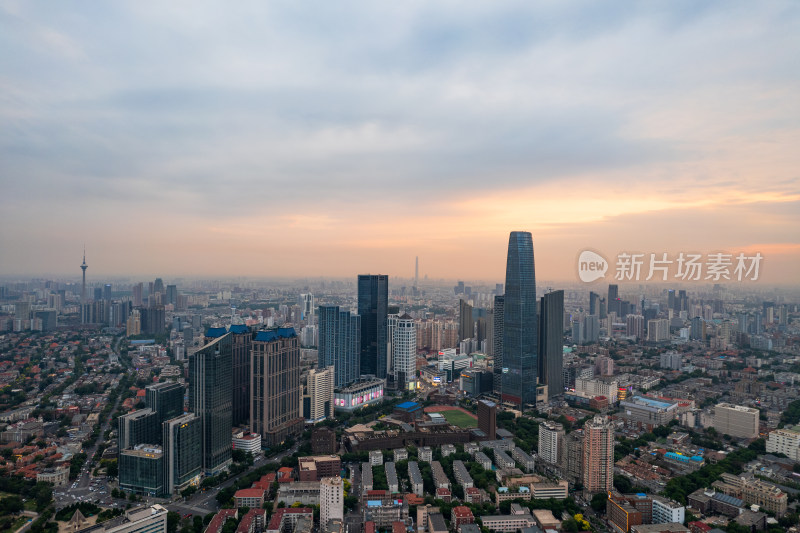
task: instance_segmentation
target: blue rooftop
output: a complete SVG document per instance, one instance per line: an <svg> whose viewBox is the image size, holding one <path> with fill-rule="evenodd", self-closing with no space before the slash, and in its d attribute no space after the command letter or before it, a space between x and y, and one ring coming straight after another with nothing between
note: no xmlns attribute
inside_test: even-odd
<svg viewBox="0 0 800 533"><path fill-rule="evenodd" d="M420 406L417 402L408 401L397 405L397 408L407 410L413 409Z"/></svg>
<svg viewBox="0 0 800 533"><path fill-rule="evenodd" d="M209 328L206 333L206 337L215 338L221 337L227 333L226 329L223 327L217 327L215 328Z"/></svg>
<svg viewBox="0 0 800 533"><path fill-rule="evenodd" d="M636 396L629 401L645 405L655 408L666 409L672 406L673 404L666 402L661 401L646 397L640 396Z"/></svg>
<svg viewBox="0 0 800 533"><path fill-rule="evenodd" d="M245 333L249 332L249 328L247 326L243 325L231 325L229 329L230 332L238 334Z"/></svg>
<svg viewBox="0 0 800 533"><path fill-rule="evenodd" d="M296 331L292 328L279 328L276 330L261 331L257 332L255 340L262 342L269 342L277 340L280 338L291 338L296 337Z"/></svg>

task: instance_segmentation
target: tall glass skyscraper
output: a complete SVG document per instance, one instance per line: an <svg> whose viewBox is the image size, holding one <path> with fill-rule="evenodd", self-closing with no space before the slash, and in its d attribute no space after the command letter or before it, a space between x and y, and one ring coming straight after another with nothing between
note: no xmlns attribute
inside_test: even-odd
<svg viewBox="0 0 800 533"><path fill-rule="evenodd" d="M233 333L228 333L215 339L189 357L189 410L200 418L202 438L202 463L205 474L215 475L227 467L231 462L232 394L232 357Z"/></svg>
<svg viewBox="0 0 800 533"><path fill-rule="evenodd" d="M538 373L538 336L537 303L535 285L534 255L531 232L510 232L508 248L506 278L506 290L504 299L503 372L502 395L503 399L518 404L535 404Z"/></svg>
<svg viewBox="0 0 800 533"><path fill-rule="evenodd" d="M563 344L564 290L557 290L545 294L541 299L539 322L539 370L540 380L548 386L548 399L563 394Z"/></svg>
<svg viewBox="0 0 800 533"><path fill-rule="evenodd" d="M388 313L388 275L358 275L358 314L361 318L361 347L360 370L361 375L373 375L384 380L387 376Z"/></svg>
<svg viewBox="0 0 800 533"><path fill-rule="evenodd" d="M319 329L318 352L318 369L334 366L334 381L335 387L344 387L359 379L360 373L361 337L361 323L359 315L353 315L349 312L342 310L337 306L319 306L318 311Z"/></svg>

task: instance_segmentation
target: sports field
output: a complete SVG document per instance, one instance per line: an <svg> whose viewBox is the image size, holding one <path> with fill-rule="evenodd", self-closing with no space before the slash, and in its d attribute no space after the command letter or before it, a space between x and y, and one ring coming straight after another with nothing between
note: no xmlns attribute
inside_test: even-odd
<svg viewBox="0 0 800 533"><path fill-rule="evenodd" d="M462 428L473 428L477 427L477 421L475 417L459 410L447 410L440 413L444 416L449 423Z"/></svg>

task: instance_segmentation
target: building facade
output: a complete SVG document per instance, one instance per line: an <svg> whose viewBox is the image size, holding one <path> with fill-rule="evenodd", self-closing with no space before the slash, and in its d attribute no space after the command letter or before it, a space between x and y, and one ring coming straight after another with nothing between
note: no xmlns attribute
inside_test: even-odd
<svg viewBox="0 0 800 533"><path fill-rule="evenodd" d="M733 437L744 438L754 438L758 436L759 432L759 418L760 412L758 409L726 403L720 403L715 406L714 413L714 428L721 434L726 434Z"/></svg>
<svg viewBox="0 0 800 533"><path fill-rule="evenodd" d="M358 289L358 314L361 318L361 342L360 375L373 375L384 380L387 376L388 320L388 275L367 275L358 275L357 285Z"/></svg>
<svg viewBox="0 0 800 533"><path fill-rule="evenodd" d="M200 418L190 412L166 421L163 426L164 480L163 484L164 494L170 494L180 491L191 485L198 483L202 470L202 456L200 452L202 448L202 426Z"/></svg>
<svg viewBox="0 0 800 533"><path fill-rule="evenodd" d="M562 289L545 294L540 301L539 330L539 371L540 381L548 386L548 399L563 394L564 389L563 382L563 367L564 293Z"/></svg>
<svg viewBox="0 0 800 533"><path fill-rule="evenodd" d="M584 435L583 442L583 455L582 468L584 489L590 492L610 491L613 487L614 449L614 430L613 425L607 418L596 416L585 424L583 431Z"/></svg>
<svg viewBox="0 0 800 533"><path fill-rule="evenodd" d="M318 311L319 329L318 352L318 368L334 367L335 376L335 387L342 387L354 382L360 377L361 338L361 319L359 315L353 315L349 312L342 310L337 306L319 306Z"/></svg>
<svg viewBox="0 0 800 533"><path fill-rule="evenodd" d="M334 397L334 367L328 367L326 368L319 368L310 370L307 377L307 382L309 405L309 410L308 414L303 414L307 422L314 423L333 417Z"/></svg>

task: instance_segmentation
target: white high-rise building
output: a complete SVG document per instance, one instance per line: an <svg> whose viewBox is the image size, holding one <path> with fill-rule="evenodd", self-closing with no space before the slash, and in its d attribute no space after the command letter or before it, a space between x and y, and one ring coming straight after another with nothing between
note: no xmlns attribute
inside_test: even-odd
<svg viewBox="0 0 800 533"><path fill-rule="evenodd" d="M396 382L399 388L408 388L409 384L416 382L416 333L414 321L407 313L397 318L397 323L394 329L392 346L393 350L392 359L392 363Z"/></svg>
<svg viewBox="0 0 800 533"><path fill-rule="evenodd" d="M344 499L343 482L340 476L323 478L320 482L320 530L324 531L329 521L333 519L343 520L344 515L343 508Z"/></svg>
<svg viewBox="0 0 800 533"><path fill-rule="evenodd" d="M314 308L314 298L312 293L304 293L299 295L298 303L300 310L301 316L300 318L308 324L313 324Z"/></svg>
<svg viewBox="0 0 800 533"><path fill-rule="evenodd" d="M653 320L648 320L647 339L648 342L659 342L668 341L670 338L669 319L655 319Z"/></svg>
<svg viewBox="0 0 800 533"><path fill-rule="evenodd" d="M542 460L551 464L559 464L562 454L561 450L565 433L562 425L558 423L548 421L539 425L538 455Z"/></svg>
<svg viewBox="0 0 800 533"><path fill-rule="evenodd" d="M307 420L315 423L333 417L334 397L334 367L330 366L323 369L310 369L307 380L308 395L310 399L310 412Z"/></svg>
<svg viewBox="0 0 800 533"><path fill-rule="evenodd" d="M770 432L766 444L766 449L767 453L783 453L790 459L796 461L800 461L800 431L796 428L786 428L782 429L777 429Z"/></svg>

